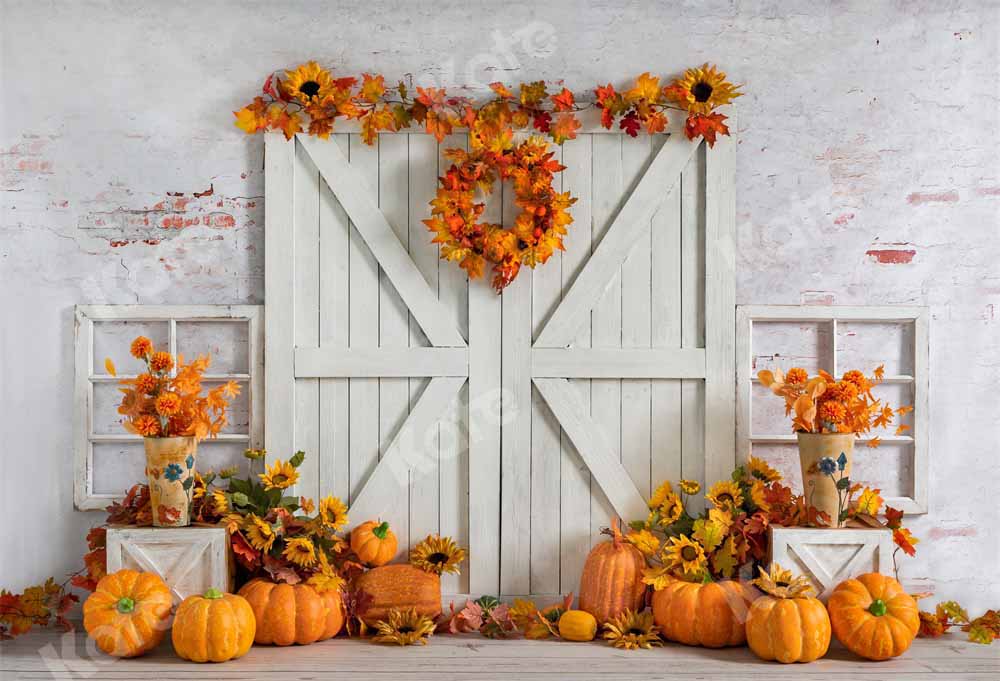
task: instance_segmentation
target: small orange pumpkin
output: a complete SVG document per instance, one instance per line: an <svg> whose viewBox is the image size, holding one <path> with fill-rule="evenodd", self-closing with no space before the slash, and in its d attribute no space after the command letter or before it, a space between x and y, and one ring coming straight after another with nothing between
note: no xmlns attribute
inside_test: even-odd
<svg viewBox="0 0 1000 681"><path fill-rule="evenodd" d="M671 578L665 587L654 592L652 602L654 620L659 627L664 638L681 643L712 648L741 645L746 642L745 624L750 604L759 594L751 586L738 581L726 580L701 584Z"/></svg>
<svg viewBox="0 0 1000 681"><path fill-rule="evenodd" d="M637 613L644 608L646 585L641 581L646 564L642 553L633 545L624 541L617 524L613 521L611 530L612 540L600 543L591 550L585 562L581 578L579 594L579 608L594 616L600 625L619 616L627 609Z"/></svg>
<svg viewBox="0 0 1000 681"><path fill-rule="evenodd" d="M361 562L376 567L384 565L390 561L396 555L398 544L396 536L391 530L388 522L367 521L358 526L350 534L350 546Z"/></svg>
<svg viewBox="0 0 1000 681"><path fill-rule="evenodd" d="M100 579L95 590L86 600L83 607L83 622L85 630L103 652L116 657L135 657L155 648L162 641L169 626L168 622L172 605L172 595L166 583L157 574L123 569Z"/></svg>
<svg viewBox="0 0 1000 681"><path fill-rule="evenodd" d="M335 589L318 592L312 586L302 583L292 585L254 578L240 589L239 594L247 600L255 616L256 624L255 643L283 646L295 644L304 645L334 637L343 626L345 618L344 606L339 591Z"/></svg>
<svg viewBox="0 0 1000 681"><path fill-rule="evenodd" d="M760 577L752 582L766 594L755 600L751 606L746 624L747 644L760 659L785 663L801 662L807 663L823 657L828 650L831 638L830 619L824 604L813 596L813 588L806 577L800 576L793 579L789 572L772 563L770 575L760 567Z"/></svg>
<svg viewBox="0 0 1000 681"><path fill-rule="evenodd" d="M388 619L391 609L404 610L412 608L420 615L436 618L441 612L441 589L439 576L408 564L391 564L371 569L357 576L354 582L355 588L369 594L373 600L360 618L369 626L374 626L377 621Z"/></svg>
<svg viewBox="0 0 1000 681"><path fill-rule="evenodd" d="M898 656L908 649L919 629L920 621L916 602L894 578L876 573L868 573L840 583L831 595L827 604L834 636L847 648L859 656L873 660L883 660Z"/></svg>
<svg viewBox="0 0 1000 681"><path fill-rule="evenodd" d="M248 652L253 643L256 630L255 615L247 600L238 595L223 592L211 587L203 595L193 595L185 598L177 608L171 634L175 653L181 658L195 662L222 662L240 657Z"/></svg>

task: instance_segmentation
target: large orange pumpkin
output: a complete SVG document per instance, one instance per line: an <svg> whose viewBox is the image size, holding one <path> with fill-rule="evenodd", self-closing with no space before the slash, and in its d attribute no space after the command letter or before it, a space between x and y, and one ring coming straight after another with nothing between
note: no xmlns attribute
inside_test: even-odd
<svg viewBox="0 0 1000 681"><path fill-rule="evenodd" d="M394 564L374 568L359 575L354 582L355 588L370 594L373 600L361 617L367 625L372 626L379 620L387 620L390 610L395 609L402 610L412 608L419 614L434 618L441 614L441 589L439 576L407 564Z"/></svg>
<svg viewBox="0 0 1000 681"><path fill-rule="evenodd" d="M334 637L343 626L345 618L343 602L338 590L329 590L319 593L312 586L303 583L292 585L254 578L240 589L239 594L247 600L254 613L256 624L255 643L284 646L294 644L304 645Z"/></svg>
<svg viewBox="0 0 1000 681"><path fill-rule="evenodd" d="M390 530L388 522L367 521L358 526L350 533L350 547L362 562L375 567L385 565L395 556L398 546L396 535Z"/></svg>
<svg viewBox="0 0 1000 681"><path fill-rule="evenodd" d="M869 573L840 583L831 595L827 604L834 636L846 647L859 656L873 660L883 660L898 656L908 649L919 629L920 621L916 602L894 578L876 573Z"/></svg>
<svg viewBox="0 0 1000 681"><path fill-rule="evenodd" d="M746 642L745 624L750 604L759 594L750 586L739 581L727 580L703 584L671 579L665 587L654 592L652 602L654 620L665 638L676 642L713 648L741 645Z"/></svg>
<svg viewBox="0 0 1000 681"><path fill-rule="evenodd" d="M247 600L240 596L223 592L211 587L203 595L192 595L183 600L177 609L172 629L172 641L175 653L183 659L198 662L221 662L240 657L248 652L253 643L256 629L255 615Z"/></svg>
<svg viewBox="0 0 1000 681"><path fill-rule="evenodd" d="M747 644L760 659L785 663L801 662L806 663L823 657L827 652L831 638L831 628L830 619L824 604L813 596L813 589L807 578L800 576L793 579L789 571L782 570L776 565L772 565L770 575L760 567L761 576L753 582L766 594L754 601L749 611L746 627Z"/></svg>
<svg viewBox="0 0 1000 681"><path fill-rule="evenodd" d="M633 545L623 540L617 524L613 522L611 532L613 540L600 543L591 550L585 562L582 572L579 593L579 608L593 615L600 625L619 616L627 609L638 612L644 608L646 585L641 581L646 564L642 553Z"/></svg>
<svg viewBox="0 0 1000 681"><path fill-rule="evenodd" d="M163 639L168 628L172 599L170 589L158 575L125 569L105 576L98 583L96 589L86 600L83 607L84 627L90 637L94 639L99 649L107 654L118 657L132 657L141 655L156 647Z"/></svg>

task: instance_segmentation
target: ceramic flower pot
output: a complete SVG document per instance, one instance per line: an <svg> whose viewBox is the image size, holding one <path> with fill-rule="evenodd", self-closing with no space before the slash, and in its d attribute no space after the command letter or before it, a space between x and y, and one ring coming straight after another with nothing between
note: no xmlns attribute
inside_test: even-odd
<svg viewBox="0 0 1000 681"><path fill-rule="evenodd" d="M842 478L846 480L850 477L855 435L851 433L805 433L799 432L797 436L803 487L807 503L830 516L830 527L843 527L844 523L839 520L841 496L837 487L837 481Z"/></svg>
<svg viewBox="0 0 1000 681"><path fill-rule="evenodd" d="M146 471L150 492L151 509L154 527L182 527L190 524L190 511L194 481L195 461L197 442L194 437L167 437L165 438L144 438L146 458Z"/></svg>

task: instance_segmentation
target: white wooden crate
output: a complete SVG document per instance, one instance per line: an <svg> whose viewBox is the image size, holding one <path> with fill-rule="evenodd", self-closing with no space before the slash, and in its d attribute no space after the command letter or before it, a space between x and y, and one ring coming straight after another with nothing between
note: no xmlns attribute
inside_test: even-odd
<svg viewBox="0 0 1000 681"><path fill-rule="evenodd" d="M813 584L820 599L825 601L841 581L869 572L892 573L893 544L891 531L887 529L867 528L850 528L832 529L771 526L770 560L798 575L805 575Z"/></svg>
<svg viewBox="0 0 1000 681"><path fill-rule="evenodd" d="M109 527L107 531L107 571L111 573L121 569L130 569L155 573L161 576L171 589L175 605L188 596L202 593L213 587L223 591L232 591L232 576L229 540L225 528L207 527L163 528Z"/></svg>

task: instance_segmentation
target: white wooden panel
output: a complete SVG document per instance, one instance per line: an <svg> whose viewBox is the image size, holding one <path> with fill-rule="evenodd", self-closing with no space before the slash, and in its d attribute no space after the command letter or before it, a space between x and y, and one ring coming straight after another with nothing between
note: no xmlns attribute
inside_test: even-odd
<svg viewBox="0 0 1000 681"><path fill-rule="evenodd" d="M595 247L594 254L536 341L538 347L564 347L571 341L579 324L583 323L583 314L605 295L620 293L619 271L622 263L635 246L638 237L662 202L668 189L678 179L677 175L699 145L680 135L670 137L662 146L642 178L621 205L619 200L628 184L623 174L621 139L600 137L594 139L595 156L593 168L598 180L594 185L595 201L595 226L601 239L606 232L613 236L601 247Z"/></svg>
<svg viewBox="0 0 1000 681"><path fill-rule="evenodd" d="M337 351L331 348L300 348L295 349L295 372L297 377L344 377L351 378L374 377L392 377L397 378L443 376L468 376L468 348L395 348L387 347L367 349L363 348Z"/></svg>
<svg viewBox="0 0 1000 681"><path fill-rule="evenodd" d="M319 306L320 344L324 349L345 352L349 345L350 293L350 223L346 213L325 180L321 180L319 197L320 233L318 248L320 255ZM350 406L349 381L345 378L320 378L319 451L315 453L319 459L320 495L332 494L345 501L349 500L351 491L349 446ZM332 140L346 157L349 153L349 136L336 134Z"/></svg>
<svg viewBox="0 0 1000 681"><path fill-rule="evenodd" d="M575 348L564 349L534 348L531 353L532 376L539 377L607 378L705 378L705 351L699 348L675 349L645 348L641 349Z"/></svg>
<svg viewBox="0 0 1000 681"><path fill-rule="evenodd" d="M549 328L564 329L563 334L575 332L576 326L568 321L571 316L582 315L592 307L591 318L592 326L591 339L593 348L621 348L621 288L620 265L628 248L615 247L628 236L610 236L614 217L623 200L633 207L619 223L621 232L633 233L640 228L637 212L644 196L623 197L625 190L621 152L622 138L598 136L593 141L593 170L594 174L592 238L593 254L543 331L536 345L544 347L565 345L558 340L550 342L546 337ZM621 461L621 380L616 379L592 379L590 412L614 458ZM591 464L591 541L600 540L600 530L608 525L617 512L604 491L604 481ZM563 421L563 428L567 431L584 460L589 462L580 439L574 436ZM578 312L565 307L575 302ZM560 310L564 310L562 316L567 322L560 322ZM602 260L595 260L602 252L606 254ZM646 186L653 186L651 177Z"/></svg>
<svg viewBox="0 0 1000 681"><path fill-rule="evenodd" d="M301 146L296 145L293 189L294 193L294 225L293 229L295 294L294 299L294 346L313 346L319 344L319 314L320 252L317 246L320 237L319 218L319 173L309 156ZM294 488L293 493L315 499L320 494L319 453L319 384L316 378L296 378L295 383L295 429L292 451L270 450L269 456L286 460L295 451L305 451L308 455L298 469L300 477Z"/></svg>
<svg viewBox="0 0 1000 681"><path fill-rule="evenodd" d="M442 306L425 281L379 208L373 187L378 187L378 147L363 145L359 137L351 136L351 162L335 146L301 134L297 138L308 151L349 215L355 228L382 267L429 339L438 346L461 346L466 344L454 325L454 315ZM362 172L352 172L353 167ZM374 166L374 174L369 166Z"/></svg>
<svg viewBox="0 0 1000 681"><path fill-rule="evenodd" d="M561 451L560 488L560 592L578 592L580 574L591 545L590 517L591 513L590 472L568 436L562 431L560 438ZM563 164L567 169L561 173L562 191L569 191L577 200L570 210L574 220L564 241L565 252L561 255L561 291L567 292L591 255L592 161L592 136L584 136L563 144ZM590 315L585 319L572 343L574 348L586 348L590 347L591 331ZM590 380L570 380L571 387L577 389L585 413L590 413Z"/></svg>
<svg viewBox="0 0 1000 681"><path fill-rule="evenodd" d="M267 297L268 313L265 322L265 344L267 355L265 367L265 382L269 397L265 405L265 448L272 453L294 452L295 396L293 355L294 339L294 301L296 293L294 275L294 239L290 237L294 229L294 188L295 144L288 142L279 133L268 133L265 139L265 281L268 288Z"/></svg>

